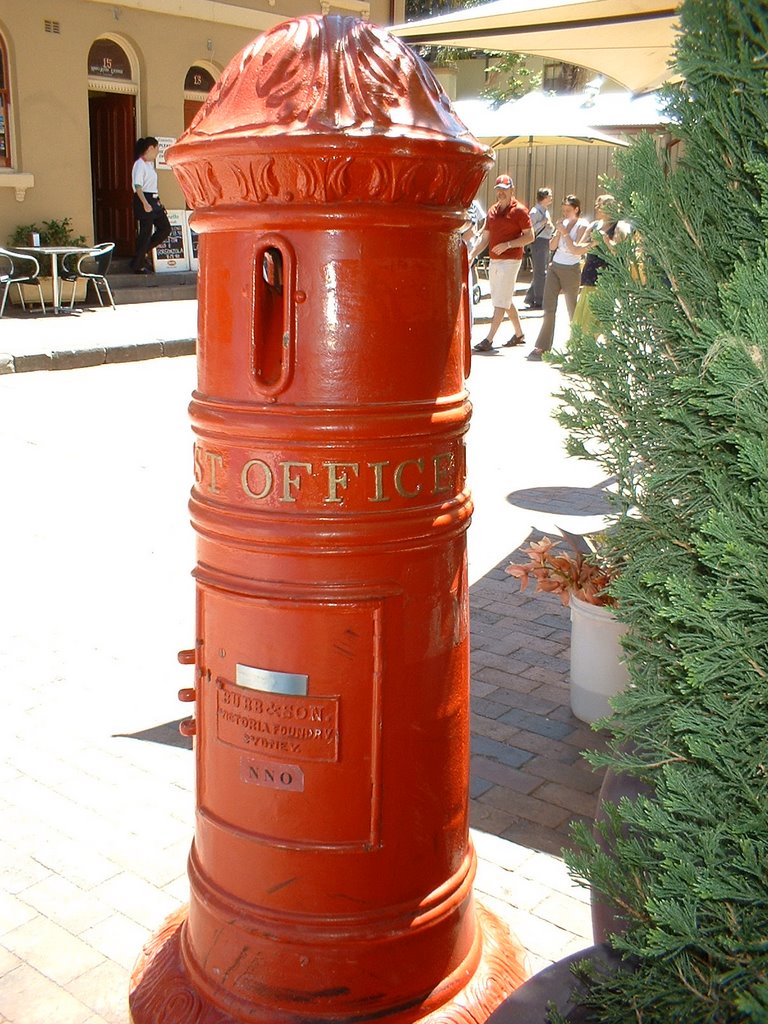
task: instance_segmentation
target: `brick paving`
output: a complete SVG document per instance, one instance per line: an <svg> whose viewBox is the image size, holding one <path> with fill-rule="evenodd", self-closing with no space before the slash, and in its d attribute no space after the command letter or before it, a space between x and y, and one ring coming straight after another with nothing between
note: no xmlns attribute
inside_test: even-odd
<svg viewBox="0 0 768 1024"><path fill-rule="evenodd" d="M139 364L75 371L99 376L106 393L91 400L89 390L65 395L65 374L25 374L1 388L0 437L8 481L25 479L33 501L17 512L7 503L0 525L6 578L0 672L5 680L0 745L0 1024L128 1024L126 997L129 972L144 941L187 896L186 860L193 828L193 773L191 752L178 736L176 690L189 684L188 669L173 665L172 650L189 645L194 598L190 579L192 533L178 528L187 483L189 430L184 411L194 377L181 360L156 360L157 392L142 393L143 415L124 436L93 431L96 416L130 417L132 381L148 386ZM470 591L472 695L471 822L478 859L476 890L484 903L507 921L525 948L531 972L592 942L588 893L570 880L560 857L573 817L591 818L600 782L578 755L601 739L570 714L568 690L569 616L555 597L521 592L503 568L517 557L514 550L499 563L474 575ZM556 487L522 487L508 495L508 505L550 516L601 515L600 487L566 486L569 470L561 469ZM34 410L44 409L58 427L53 434L37 431ZM504 356L511 388L523 354L514 349ZM162 435L168 462L155 466L153 446ZM478 367L472 399L490 384ZM126 397L106 383L116 373ZM530 381L554 371L538 365ZM518 530L513 548L524 541L527 529ZM88 586L71 590L78 575Z"/></svg>
<svg viewBox="0 0 768 1024"><path fill-rule="evenodd" d="M602 737L571 715L568 683L570 631L569 612L555 595L533 593L531 588L521 595L518 581L504 573L508 563L525 559L519 549L471 587L471 675L472 749L470 794L472 826L494 831L498 836L557 856L569 842L569 823L575 819L592 820L603 775L590 769L579 753L586 748L599 748Z"/></svg>

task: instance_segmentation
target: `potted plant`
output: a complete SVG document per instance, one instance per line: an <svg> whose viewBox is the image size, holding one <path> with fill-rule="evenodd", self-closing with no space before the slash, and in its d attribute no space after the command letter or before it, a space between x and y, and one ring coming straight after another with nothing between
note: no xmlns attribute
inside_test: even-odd
<svg viewBox="0 0 768 1024"><path fill-rule="evenodd" d="M466 52L456 48L443 46L425 46L419 48L419 55L423 57L429 65L430 69L441 86L451 100L455 100L457 96L457 85L459 70L459 61L466 57Z"/></svg>
<svg viewBox="0 0 768 1024"><path fill-rule="evenodd" d="M570 607L571 625L570 703L573 714L589 724L612 713L610 699L624 690L629 680L620 642L627 628L615 615L616 600L610 589L618 573L617 566L599 551L606 548L599 535L582 537L561 531L568 545L565 549L560 542L545 536L522 550L528 556L528 562L508 565L506 572L520 581L523 592L532 581L537 591L557 594L563 605Z"/></svg>
<svg viewBox="0 0 768 1024"><path fill-rule="evenodd" d="M87 246L86 237L73 235L71 218L66 217L59 221L54 219L43 221L41 227L34 223L18 225L9 240L11 248L32 246L38 244L44 246ZM44 301L53 303L53 287L51 273L51 260L55 257L42 253L37 256L40 267L40 278ZM24 301L36 302L39 298L37 288L31 285L22 285ZM86 296L87 282L81 279L76 282L75 301L83 301ZM10 294L10 301L14 304L20 304L17 290L13 289Z"/></svg>

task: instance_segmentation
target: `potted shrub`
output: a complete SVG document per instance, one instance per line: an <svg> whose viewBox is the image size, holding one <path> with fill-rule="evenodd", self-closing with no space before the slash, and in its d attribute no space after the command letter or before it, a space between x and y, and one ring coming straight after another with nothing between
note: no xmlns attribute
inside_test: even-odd
<svg viewBox="0 0 768 1024"><path fill-rule="evenodd" d="M608 977L617 971L632 970L632 964L620 958L606 943L601 943L572 954L550 965L533 976L504 1000L488 1019L487 1024L594 1024L594 1018L588 1004L590 991L599 980Z"/></svg>
<svg viewBox="0 0 768 1024"><path fill-rule="evenodd" d="M85 236L73 236L71 219L66 217L59 221L54 219L42 222L42 226L32 223L17 226L9 240L10 248L33 246L33 238L39 239L39 244L45 246L87 246ZM53 303L53 292L50 261L53 257L46 254L39 254L37 258L40 265L40 278L44 301ZM22 285L25 301L36 302L39 298L36 287L29 285ZM75 295L76 301L82 301L86 298L87 281L77 280ZM21 304L15 287L10 294L10 301L14 304Z"/></svg>
<svg viewBox="0 0 768 1024"><path fill-rule="evenodd" d="M571 625L570 701L573 714L589 724L612 713L610 699L623 690L629 681L620 641L627 628L615 615L616 599L609 590L617 575L617 568L606 556L599 553L599 538L581 537L561 531L569 547L548 537L533 542L523 550L528 557L528 562L508 565L506 572L520 581L522 591L533 581L537 591L557 594L563 604L570 607Z"/></svg>
<svg viewBox="0 0 768 1024"><path fill-rule="evenodd" d="M454 101L457 97L457 85L459 70L459 61L466 57L466 53L460 49L443 46L426 46L419 49L420 55L426 59L433 74L450 99Z"/></svg>
<svg viewBox="0 0 768 1024"><path fill-rule="evenodd" d="M622 213L641 237L644 275L633 274L631 242L617 246L598 282L592 307L602 327L597 338L574 332L561 365L566 378L562 421L570 431L570 451L598 457L606 473L615 477L620 508L634 514L619 517L610 543L627 557L612 587L628 629L624 644L632 685L617 698L608 751L589 760L646 784L649 792L613 804L601 828L603 843L577 825L578 853L565 855L574 873L615 910L623 925L611 944L634 962L634 971L599 980L588 996L598 1024L768 1022L768 765L768 659L766 577L768 558L768 330L765 325L768 290L768 93L765 88L764 0L734 0L729 4L682 0L676 70L681 82L666 89L670 121L682 143L677 164L648 137L617 156L621 177L613 185Z"/></svg>

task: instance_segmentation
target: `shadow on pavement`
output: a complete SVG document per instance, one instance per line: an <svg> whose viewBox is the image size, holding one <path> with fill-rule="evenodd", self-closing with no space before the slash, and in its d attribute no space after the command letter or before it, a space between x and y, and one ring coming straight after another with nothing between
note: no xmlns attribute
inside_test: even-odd
<svg viewBox="0 0 768 1024"><path fill-rule="evenodd" d="M512 492L506 497L507 502L516 507L533 511L555 514L586 516L599 515L610 515L613 511L608 492L614 481L611 477L592 487L569 487L557 486L528 488Z"/></svg>
<svg viewBox="0 0 768 1024"><path fill-rule="evenodd" d="M130 734L113 734L113 738L129 738L192 750L193 746L192 738L181 735L179 731L180 720L175 720Z"/></svg>

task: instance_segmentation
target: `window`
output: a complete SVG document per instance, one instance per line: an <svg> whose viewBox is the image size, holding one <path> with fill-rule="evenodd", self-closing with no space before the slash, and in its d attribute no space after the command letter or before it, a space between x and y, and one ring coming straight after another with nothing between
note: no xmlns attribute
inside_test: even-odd
<svg viewBox="0 0 768 1024"><path fill-rule="evenodd" d="M184 129L188 128L203 105L206 97L215 84L214 75L208 70L200 65L191 65L187 71L184 82Z"/></svg>
<svg viewBox="0 0 768 1024"><path fill-rule="evenodd" d="M4 39L0 35L0 167L12 167L12 158L10 142L10 122L9 115L10 93L10 82L9 78L7 52Z"/></svg>
<svg viewBox="0 0 768 1024"><path fill-rule="evenodd" d="M184 88L185 92L208 93L216 82L211 73L198 65L194 65L188 69L184 84Z"/></svg>
<svg viewBox="0 0 768 1024"><path fill-rule="evenodd" d="M93 78L131 81L132 75L130 60L124 50L114 40L102 38L97 40L92 44L88 56L88 75Z"/></svg>
<svg viewBox="0 0 768 1024"><path fill-rule="evenodd" d="M577 91L583 87L590 73L578 66L562 62L555 63L544 63L541 88L543 92L569 93Z"/></svg>

